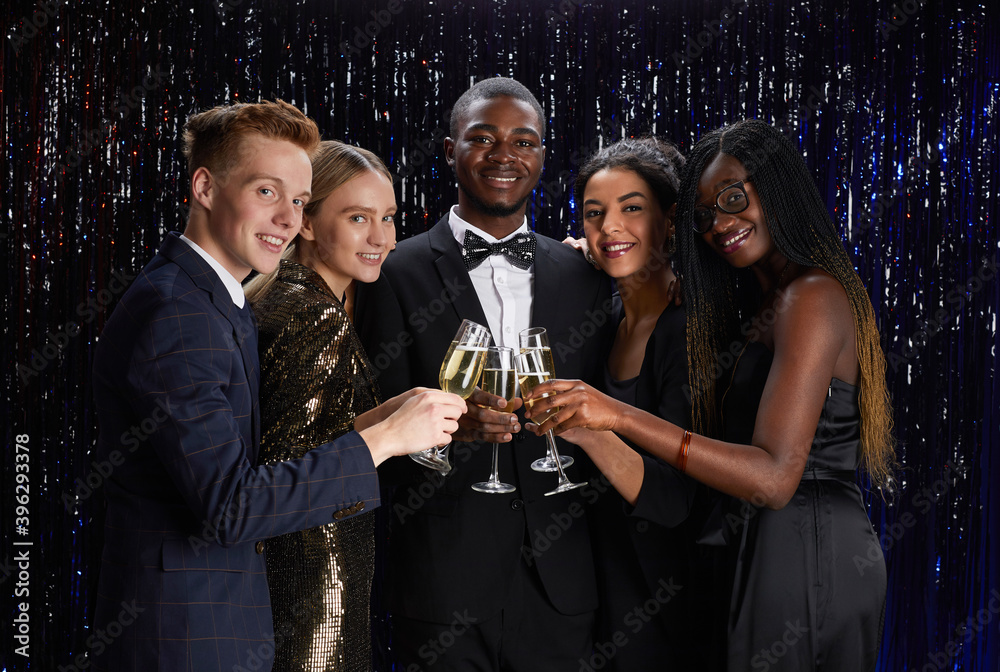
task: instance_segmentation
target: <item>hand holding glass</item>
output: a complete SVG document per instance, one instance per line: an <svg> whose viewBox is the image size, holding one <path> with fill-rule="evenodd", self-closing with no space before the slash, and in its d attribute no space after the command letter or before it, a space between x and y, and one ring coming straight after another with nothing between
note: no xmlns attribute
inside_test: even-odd
<svg viewBox="0 0 1000 672"><path fill-rule="evenodd" d="M487 353L480 386L482 390L505 399L509 408L515 397L515 374L512 349L507 347L489 347ZM489 480L476 483L471 486L476 491L491 494L500 494L512 492L516 490L515 486L500 481L498 475L498 462L499 448L497 443L493 443L492 470Z"/></svg>
<svg viewBox="0 0 1000 672"><path fill-rule="evenodd" d="M529 349L515 356L515 361L518 373L518 380L523 395L530 392L534 387L550 379L551 375L547 369L550 364L546 362L542 352L536 349ZM556 488L544 494L547 496L577 488L582 487L587 483L575 483L570 481L565 474L559 454L556 447L553 434L551 430L545 434L549 453L553 459L552 461L558 474L558 484ZM551 414L557 412L557 408L543 418L532 418L532 421L540 424ZM532 401L525 401L526 405L530 408Z"/></svg>
<svg viewBox="0 0 1000 672"><path fill-rule="evenodd" d="M523 354L529 350L536 350L540 352L549 378L555 378L554 362L550 345L548 340L546 328L541 327L532 327L519 332L519 340L520 350ZM555 460L559 459L562 467L566 468L573 464L574 460L569 456L560 456L552 447L555 441L549 441L549 448L545 457L537 459L530 465L533 470L543 472L553 472L557 471ZM545 419L533 421L540 425Z"/></svg>
<svg viewBox="0 0 1000 672"><path fill-rule="evenodd" d="M489 329L469 320L464 320L444 357L439 373L439 385L441 389L467 399L472 393L481 374L491 337ZM430 449L411 454L411 459L429 468L448 474L452 467L448 459L447 446Z"/></svg>

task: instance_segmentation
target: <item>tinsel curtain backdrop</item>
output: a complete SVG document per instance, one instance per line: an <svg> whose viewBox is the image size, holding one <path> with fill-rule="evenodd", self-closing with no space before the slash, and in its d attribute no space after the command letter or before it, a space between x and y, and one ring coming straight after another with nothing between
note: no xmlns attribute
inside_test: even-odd
<svg viewBox="0 0 1000 672"><path fill-rule="evenodd" d="M107 468L94 455L97 428L91 389L91 360L102 326L130 280L153 255L167 232L184 228L187 187L179 133L189 114L224 102L285 98L316 119L324 135L374 150L398 173L399 237L424 231L455 201L454 180L440 153L450 104L475 80L494 75L514 76L536 93L549 115L543 180L530 202L529 219L537 231L560 238L577 227L570 183L583 158L604 142L650 133L673 139L686 151L703 132L740 117L756 117L775 123L801 148L874 303L887 354L901 464L897 492L885 502L876 492L866 497L888 561L889 590L879 670L1000 670L1000 555L991 551L991 538L1000 539L1000 388L996 379L999 240L996 217L1000 172L1000 24L996 2L925 0L710 0L602 3L596 0L294 1L119 2L90 0L41 0L4 5L0 121L4 136L2 166L3 352L5 458L0 470L0 613L3 619L0 666L4 670L83 669L85 652L103 645L88 623L101 547L101 487Z"/></svg>

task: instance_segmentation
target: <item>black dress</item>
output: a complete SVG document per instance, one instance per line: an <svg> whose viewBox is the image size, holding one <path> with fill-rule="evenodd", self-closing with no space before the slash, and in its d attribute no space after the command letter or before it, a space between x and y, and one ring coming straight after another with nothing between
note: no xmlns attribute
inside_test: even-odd
<svg viewBox="0 0 1000 672"><path fill-rule="evenodd" d="M856 672L874 670L878 651L886 591L886 570L879 543L868 517L854 476L859 463L860 414L857 388L834 377L830 385L801 482L788 505L777 511L745 505L730 615L728 665L731 672L759 669L781 672L813 670ZM738 362L722 407L727 440L749 443L773 354L763 344L750 342Z"/></svg>
<svg viewBox="0 0 1000 672"><path fill-rule="evenodd" d="M691 621L689 607L696 599L689 577L690 536L683 525L689 514L695 486L693 482L670 465L633 445L644 461L643 483L634 507L627 504L604 477L584 493L601 493L590 509L601 603L593 658L589 663L591 668L626 671L699 669L688 656L699 648L691 640L696 624ZM690 406L682 390L687 378L683 308L669 306L661 315L647 343L639 376L625 381L615 381L605 366L605 391L612 397L684 427L690 426Z"/></svg>

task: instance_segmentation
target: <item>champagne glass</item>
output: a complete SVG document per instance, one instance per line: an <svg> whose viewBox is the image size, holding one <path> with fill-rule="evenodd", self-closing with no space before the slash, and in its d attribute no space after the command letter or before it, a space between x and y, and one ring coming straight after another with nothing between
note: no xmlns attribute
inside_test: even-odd
<svg viewBox="0 0 1000 672"><path fill-rule="evenodd" d="M483 391L505 398L508 408L512 403L515 396L515 384L516 376L513 359L513 349L506 347L488 347L480 386ZM500 481L498 475L498 454L499 448L497 443L493 443L492 464L492 473L487 481L475 483L471 486L475 491L491 494L500 494L512 492L516 490L515 486Z"/></svg>
<svg viewBox="0 0 1000 672"><path fill-rule="evenodd" d="M482 372L487 348L491 341L491 335L487 328L469 320L463 320L443 359L439 374L439 386L445 391L467 399L473 392ZM411 459L427 467L446 474L453 468L448 460L447 449L450 444L410 454Z"/></svg>
<svg viewBox="0 0 1000 672"><path fill-rule="evenodd" d="M518 380L523 394L530 391L536 386L550 379L551 375L547 369L549 365L540 349L527 349L514 357L518 373ZM575 483L570 481L565 474L559 454L556 448L553 434L551 430L546 433L549 453L553 458L553 463L558 474L558 484L556 488L544 494L547 496L585 486L587 483ZM558 409L554 409L544 417L532 418L532 421L540 424Z"/></svg>
<svg viewBox="0 0 1000 672"><path fill-rule="evenodd" d="M529 350L538 350L541 354L542 360L548 373L549 378L555 378L554 362L550 345L548 340L546 328L541 327L533 327L520 331L519 336L519 343L522 354ZM559 456L554 446L554 441L550 439L546 456L536 460L530 465L533 470L543 472L557 472L556 462L558 458L562 467L566 468L573 464L574 460L571 456ZM540 425L544 420L533 419L532 421Z"/></svg>

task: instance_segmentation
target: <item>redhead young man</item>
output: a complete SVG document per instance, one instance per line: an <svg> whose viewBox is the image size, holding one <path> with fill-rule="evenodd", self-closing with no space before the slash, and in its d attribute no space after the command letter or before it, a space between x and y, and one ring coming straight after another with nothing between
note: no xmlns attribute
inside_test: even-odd
<svg viewBox="0 0 1000 672"><path fill-rule="evenodd" d="M376 466L387 457L447 442L465 406L459 398L436 391L417 395L386 420L313 449L299 459L258 467L259 434L257 324L239 283L253 270L269 273L300 228L311 185L310 155L320 139L316 125L292 105L280 101L218 107L191 117L185 128L185 152L191 177L191 211L183 236L172 232L123 297L105 327L95 356L94 382L100 429L98 455L116 466L106 484L105 542L92 629L102 637L91 648L91 662L96 670L270 670L275 640L264 561L267 538L341 519L379 504ZM156 423L146 440L137 443L129 429L148 426Z"/></svg>

